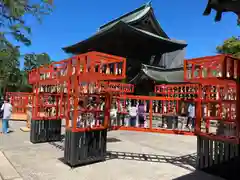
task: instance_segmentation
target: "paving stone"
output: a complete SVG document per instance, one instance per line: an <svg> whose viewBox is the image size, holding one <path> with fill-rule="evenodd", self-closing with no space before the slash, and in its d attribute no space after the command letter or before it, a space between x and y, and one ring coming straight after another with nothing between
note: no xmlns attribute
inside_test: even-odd
<svg viewBox="0 0 240 180"><path fill-rule="evenodd" d="M107 146L108 152L107 160L104 162L97 163L72 169L68 166L62 163L60 159L63 157L64 142L51 143L35 144L29 143L29 132L23 132L18 129L24 125L24 122L15 122L11 124L15 132L0 137L0 147L19 173L23 180L76 180L74 179L89 180L101 179L108 180L150 180L169 180L173 179L178 180L192 179L197 180L221 180L221 178L211 176L200 171L196 171L194 167L196 158L196 137L192 136L170 135L166 134L120 131L112 131L108 133L109 139L118 139L118 141L109 141Z"/></svg>
<svg viewBox="0 0 240 180"><path fill-rule="evenodd" d="M1 151L0 153L0 172L1 176L4 180L7 179L13 179L18 178L20 177L16 170L15 169L5 156Z"/></svg>

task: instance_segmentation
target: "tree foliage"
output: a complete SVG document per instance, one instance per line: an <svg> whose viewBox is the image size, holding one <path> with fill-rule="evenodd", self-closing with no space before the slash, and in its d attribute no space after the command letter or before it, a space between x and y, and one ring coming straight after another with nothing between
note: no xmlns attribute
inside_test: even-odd
<svg viewBox="0 0 240 180"><path fill-rule="evenodd" d="M1 12L0 20L1 36L4 37L7 35L13 36L13 38L27 46L31 45L31 41L29 38L29 34L31 33L31 29L26 23L26 15L30 15L36 17L37 20L41 21L42 16L50 13L52 9L52 1L46 0L38 0L37 3L33 3L33 0L0 0L0 14ZM6 41L6 38L3 38L2 41Z"/></svg>
<svg viewBox="0 0 240 180"><path fill-rule="evenodd" d="M35 17L40 23L43 16L49 14L52 10L52 0L0 0L0 95L7 89L9 91L28 91L32 88L27 82L27 72L24 70L29 70L42 64L48 63L50 61L50 57L45 53L39 55L33 54L29 54L24 56L25 64L28 65L29 61L34 64L31 66L27 66L22 72L19 67L20 53L19 46L15 46L12 42L9 41L9 37L11 37L18 42L24 45L29 46L31 45L31 40L29 37L31 33L31 27L27 26L27 21L29 18L29 16Z"/></svg>
<svg viewBox="0 0 240 180"><path fill-rule="evenodd" d="M15 53L19 53L10 57L10 59L6 60L5 57L0 59L0 97L5 91L16 92L20 91L23 92L31 92L32 90L32 86L28 84L28 71L34 68L38 67L42 65L52 63L51 59L49 55L45 53L37 54L31 53L33 54L26 54L24 57L24 66L23 70L20 70L19 63L19 58L20 54L18 50L19 49L15 49Z"/></svg>
<svg viewBox="0 0 240 180"><path fill-rule="evenodd" d="M217 47L217 52L221 54L230 54L236 57L239 57L240 59L240 37L232 37L230 38L226 40L225 40L223 44Z"/></svg>
<svg viewBox="0 0 240 180"><path fill-rule="evenodd" d="M13 45L7 41L4 42L0 44L1 48L0 55L0 95L6 88L7 87L14 87L19 78L19 71L20 73L19 64L19 60L20 54L19 47Z"/></svg>
<svg viewBox="0 0 240 180"><path fill-rule="evenodd" d="M38 54L33 53L31 54L26 54L24 57L24 69L25 71L29 71L30 70L38 67L45 64L50 64L52 62L50 56L48 54L44 53Z"/></svg>
<svg viewBox="0 0 240 180"><path fill-rule="evenodd" d="M18 86L17 91L26 92L32 92L32 86L28 84L28 71L38 67L42 65L49 64L53 61L51 60L50 56L46 53L43 53L39 54L31 53L33 54L26 54L24 57L24 69L20 72L19 77Z"/></svg>

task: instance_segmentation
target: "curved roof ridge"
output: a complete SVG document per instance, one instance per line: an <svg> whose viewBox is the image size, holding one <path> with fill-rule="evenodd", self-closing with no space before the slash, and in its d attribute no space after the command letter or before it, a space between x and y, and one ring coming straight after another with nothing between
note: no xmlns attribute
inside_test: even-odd
<svg viewBox="0 0 240 180"><path fill-rule="evenodd" d="M100 26L98 30L101 30L110 25L114 23L117 23L119 21L124 21L124 18L126 18L130 16L131 15L136 14L138 15L133 18L134 19L129 19L128 22L131 22L136 20L142 17L152 8L151 4L151 0L150 2L146 3L140 7L121 16L101 26Z"/></svg>

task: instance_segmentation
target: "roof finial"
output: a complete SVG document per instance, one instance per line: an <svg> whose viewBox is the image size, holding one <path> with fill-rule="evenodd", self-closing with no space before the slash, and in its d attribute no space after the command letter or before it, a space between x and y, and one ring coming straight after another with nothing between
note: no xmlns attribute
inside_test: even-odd
<svg viewBox="0 0 240 180"><path fill-rule="evenodd" d="M152 4L152 0L151 0L147 2L146 5L147 6L151 6Z"/></svg>

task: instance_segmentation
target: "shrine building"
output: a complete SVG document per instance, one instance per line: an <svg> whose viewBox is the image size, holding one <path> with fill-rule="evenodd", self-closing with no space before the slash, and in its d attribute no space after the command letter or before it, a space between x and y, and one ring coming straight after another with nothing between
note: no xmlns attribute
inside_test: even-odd
<svg viewBox="0 0 240 180"><path fill-rule="evenodd" d="M154 14L154 11L151 3L147 3L132 11L101 26L93 36L62 49L66 52L73 55L85 53L91 51L97 51L127 58L127 77L125 81L127 83L131 83L136 85L136 94L140 94L149 95L149 93L154 92L154 83L176 83L183 82L183 64L185 53L185 49L188 44L184 41L171 39L161 27Z"/></svg>

